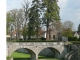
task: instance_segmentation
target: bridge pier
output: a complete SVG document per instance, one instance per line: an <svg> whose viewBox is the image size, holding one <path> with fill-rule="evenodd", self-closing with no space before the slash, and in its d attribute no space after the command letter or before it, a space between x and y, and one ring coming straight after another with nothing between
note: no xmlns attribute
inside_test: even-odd
<svg viewBox="0 0 80 60"><path fill-rule="evenodd" d="M15 60L13 58L9 58L9 60Z"/></svg>
<svg viewBox="0 0 80 60"><path fill-rule="evenodd" d="M36 60L36 55L32 54L31 56L31 60Z"/></svg>
<svg viewBox="0 0 80 60"><path fill-rule="evenodd" d="M36 60L38 60L38 54L36 54Z"/></svg>

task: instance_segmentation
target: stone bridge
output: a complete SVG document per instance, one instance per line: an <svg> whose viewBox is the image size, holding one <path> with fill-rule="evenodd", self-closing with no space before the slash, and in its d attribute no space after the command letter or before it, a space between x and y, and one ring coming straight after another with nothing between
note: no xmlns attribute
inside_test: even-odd
<svg viewBox="0 0 80 60"><path fill-rule="evenodd" d="M27 49L29 51L31 58L31 60L38 60L38 55L43 49L48 48L55 52L55 58L60 58L64 57L67 53L67 49L64 42L7 42L7 56L9 56L15 51L18 49L23 48ZM14 58L10 59L13 60L13 59Z"/></svg>

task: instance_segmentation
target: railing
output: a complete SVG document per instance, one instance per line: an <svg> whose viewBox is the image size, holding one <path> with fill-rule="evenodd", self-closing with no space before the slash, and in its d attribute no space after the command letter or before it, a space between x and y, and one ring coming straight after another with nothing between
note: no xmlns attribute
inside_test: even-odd
<svg viewBox="0 0 80 60"><path fill-rule="evenodd" d="M29 46L36 46L34 45L41 46L51 46L60 45L64 45L64 43L62 42L7 42L7 45L10 45L8 46L13 45L21 45L26 46L24 45Z"/></svg>
<svg viewBox="0 0 80 60"><path fill-rule="evenodd" d="M65 60L78 60L78 50L73 50L65 56Z"/></svg>

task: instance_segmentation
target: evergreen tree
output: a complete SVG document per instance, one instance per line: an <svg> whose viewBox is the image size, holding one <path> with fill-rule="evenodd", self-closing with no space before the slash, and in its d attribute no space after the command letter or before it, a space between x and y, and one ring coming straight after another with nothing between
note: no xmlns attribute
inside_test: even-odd
<svg viewBox="0 0 80 60"><path fill-rule="evenodd" d="M80 23L78 27L78 32L80 32Z"/></svg>
<svg viewBox="0 0 80 60"><path fill-rule="evenodd" d="M28 27L28 40L32 38L30 37L34 35L34 28L35 22L33 14L33 8L30 8L29 18ZM32 12L32 13L31 14L31 12Z"/></svg>
<svg viewBox="0 0 80 60"><path fill-rule="evenodd" d="M41 8L44 8L45 11L43 17L43 23L46 24L47 31L46 40L49 40L49 24L55 20L60 20L59 12L59 8L57 4L57 0L42 0L43 3L42 4L43 7Z"/></svg>
<svg viewBox="0 0 80 60"><path fill-rule="evenodd" d="M28 35L29 39L31 34L32 36L31 32L35 34L37 39L38 39L38 33L40 26L40 21L41 23L40 18L40 0L33 0L32 3L32 7L30 8L29 19L28 27L28 31L29 37Z"/></svg>

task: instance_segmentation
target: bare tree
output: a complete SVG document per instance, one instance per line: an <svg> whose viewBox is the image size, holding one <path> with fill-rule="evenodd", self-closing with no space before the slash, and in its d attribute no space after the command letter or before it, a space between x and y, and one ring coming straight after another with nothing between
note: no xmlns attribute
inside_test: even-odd
<svg viewBox="0 0 80 60"><path fill-rule="evenodd" d="M28 1L24 0L24 4L22 4L24 12L24 19L23 28L23 32L22 32L24 40L28 39L27 38L26 35L27 37L27 25L29 18L28 16L29 12L29 4L28 0L26 0Z"/></svg>
<svg viewBox="0 0 80 60"><path fill-rule="evenodd" d="M23 10L21 9L14 9L9 11L10 17L13 21L11 24L11 30L13 25L13 30L16 30L16 40L19 40L20 36L20 32L21 26L23 22L24 18L23 17Z"/></svg>
<svg viewBox="0 0 80 60"><path fill-rule="evenodd" d="M74 23L70 21L65 21L62 26L63 26L62 31L62 35L65 36L72 36L72 32L74 27Z"/></svg>
<svg viewBox="0 0 80 60"><path fill-rule="evenodd" d="M70 21L65 21L63 24L63 28L68 29L69 27L72 31L74 27L74 23Z"/></svg>
<svg viewBox="0 0 80 60"><path fill-rule="evenodd" d="M55 28L57 32L60 32L62 29L62 22L61 24L60 20L56 21L53 21L50 26L51 26L52 30L53 29Z"/></svg>

